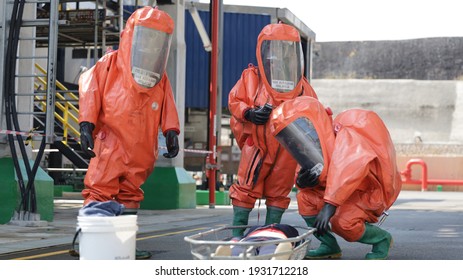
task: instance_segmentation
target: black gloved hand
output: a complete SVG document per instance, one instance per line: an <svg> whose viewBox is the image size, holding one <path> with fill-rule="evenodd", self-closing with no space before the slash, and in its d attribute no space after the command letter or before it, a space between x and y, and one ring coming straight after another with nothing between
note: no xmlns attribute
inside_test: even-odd
<svg viewBox="0 0 463 280"><path fill-rule="evenodd" d="M179 151L179 145L177 132L173 130L168 130L166 133L165 138L166 136L166 142L167 150L168 152L163 154L164 157L167 158L172 158L176 157Z"/></svg>
<svg viewBox="0 0 463 280"><path fill-rule="evenodd" d="M96 156L94 152L93 153L94 143L92 134L95 127L95 125L89 122L84 122L79 123L80 129L81 148L84 153L92 158Z"/></svg>
<svg viewBox="0 0 463 280"><path fill-rule="evenodd" d="M265 124L268 120L273 109L271 105L269 104L264 105L266 106L249 109L246 111L244 115L245 119L257 125L261 125Z"/></svg>
<svg viewBox="0 0 463 280"><path fill-rule="evenodd" d="M327 203L325 203L322 209L317 216L315 221L314 226L317 229L316 234L321 236L328 232L330 228L329 226L329 222L331 218L335 213L337 207L331 204Z"/></svg>
<svg viewBox="0 0 463 280"><path fill-rule="evenodd" d="M317 185L318 185L319 181L318 180L319 176L315 173L308 169L301 169L298 174L296 181L296 183L300 188L304 188L313 187Z"/></svg>

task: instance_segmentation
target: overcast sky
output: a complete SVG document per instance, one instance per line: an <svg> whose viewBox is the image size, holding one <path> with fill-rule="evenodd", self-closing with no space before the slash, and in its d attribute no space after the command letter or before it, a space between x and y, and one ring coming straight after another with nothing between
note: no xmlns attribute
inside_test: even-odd
<svg viewBox="0 0 463 280"><path fill-rule="evenodd" d="M439 37L463 37L463 0L353 0L223 0L224 4L248 5L257 6L287 8L316 33L316 41L320 42L335 41L393 40ZM210 2L207 0L200 0L200 2Z"/></svg>

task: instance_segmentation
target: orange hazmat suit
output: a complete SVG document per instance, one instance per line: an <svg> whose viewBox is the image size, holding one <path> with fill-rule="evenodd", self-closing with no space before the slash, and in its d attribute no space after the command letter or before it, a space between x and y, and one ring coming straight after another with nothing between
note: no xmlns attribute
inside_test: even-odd
<svg viewBox="0 0 463 280"><path fill-rule="evenodd" d="M309 96L317 98L316 94L305 77L301 75L293 82L282 79L277 80L276 74L272 73L274 80L270 81L269 73L264 67L263 55L262 51L267 42L275 42L281 40L296 42L300 42L300 35L295 28L285 24L268 24L261 32L258 37L256 52L258 67L251 65L243 71L241 77L232 89L229 95L229 109L232 115L231 122L231 128L241 150L241 158L237 178L237 182L230 187L230 195L233 205L250 209L254 207L256 199L265 198L267 206L272 206L284 209L288 207L290 200L288 196L293 186L294 174L297 164L288 152L284 150L270 132L268 122L262 125L257 125L245 118L245 113L252 108L264 107L265 104L269 104L274 108L281 104L298 96ZM278 86L289 90L274 90Z"/></svg>
<svg viewBox="0 0 463 280"><path fill-rule="evenodd" d="M86 204L92 201L102 201L115 200L129 208L139 208L140 201L144 198L143 191L140 187L154 169L154 165L158 155L158 138L159 128L165 135L170 129L179 134L179 121L170 82L164 70L154 87L143 87L134 78L131 57L132 52L138 51L138 47L132 44L135 29L139 26L156 30L169 34L173 33L174 23L168 14L155 8L145 7L133 13L128 20L122 33L118 50L105 55L90 69L81 75L79 82L79 122L88 122L96 125L93 134L95 141L94 152L97 156L92 158L84 181L85 187L82 193ZM140 82L144 78L151 82L154 78L140 75Z"/></svg>
<svg viewBox="0 0 463 280"><path fill-rule="evenodd" d="M318 101L304 97L283 104L278 110L285 112L286 116L280 116L272 121L275 136L286 124L301 116L308 118L314 125L318 134L323 151L324 167L319 179L319 185L314 187L300 188L297 197L299 213L303 216L316 216L320 211L326 202L337 207L335 214L331 218L332 231L351 242L359 240L365 231L365 222L376 223L383 212L390 208L397 198L401 188L401 177L396 165L396 158L394 146L387 129L380 117L372 111L360 109L351 109L340 113L333 121L333 126L328 126L328 116Z"/></svg>

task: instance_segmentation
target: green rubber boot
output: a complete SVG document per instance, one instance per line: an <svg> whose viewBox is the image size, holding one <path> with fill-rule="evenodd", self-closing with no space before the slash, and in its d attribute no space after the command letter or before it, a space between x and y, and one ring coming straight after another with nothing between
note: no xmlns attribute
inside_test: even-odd
<svg viewBox="0 0 463 280"><path fill-rule="evenodd" d="M150 259L152 256L152 254L148 251L140 250L136 248L136 252L135 256L136 260Z"/></svg>
<svg viewBox="0 0 463 280"><path fill-rule="evenodd" d="M237 206L233 206L233 226L246 226L248 225L249 215L252 209ZM233 237L239 237L243 236L245 229L246 228L236 228L238 229L233 229L232 232Z"/></svg>
<svg viewBox="0 0 463 280"><path fill-rule="evenodd" d="M281 222L282 216L285 211L285 209L277 207L271 206L267 206L267 208L265 224L266 225L277 223L277 224Z"/></svg>
<svg viewBox="0 0 463 280"><path fill-rule="evenodd" d="M149 259L153 256L152 255L149 251L140 250L137 248L136 247L135 259L138 260ZM120 215L137 215L138 211L138 208L125 208L123 213Z"/></svg>
<svg viewBox="0 0 463 280"><path fill-rule="evenodd" d="M366 254L364 259L371 260L382 260L387 259L389 251L393 241L390 233L376 226L372 225L368 223L365 223L365 231L362 236L362 237L357 241L361 243L374 245L372 247L372 251Z"/></svg>
<svg viewBox="0 0 463 280"><path fill-rule="evenodd" d="M309 250L304 258L305 259L337 259L342 256L342 252L340 246L339 246L335 237L331 232L327 232L322 236L314 235L321 243L318 249L313 250ZM307 217L303 217L306 223L309 227L313 227L316 217L311 215L310 217L306 216Z"/></svg>

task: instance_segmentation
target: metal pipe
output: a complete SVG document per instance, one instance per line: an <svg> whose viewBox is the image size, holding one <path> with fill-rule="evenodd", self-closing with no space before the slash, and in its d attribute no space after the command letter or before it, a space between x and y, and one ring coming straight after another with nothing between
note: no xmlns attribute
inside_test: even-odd
<svg viewBox="0 0 463 280"><path fill-rule="evenodd" d="M98 3L99 2L95 1L95 19L94 36L94 63L95 65L98 60L98 23L99 25L98 18Z"/></svg>
<svg viewBox="0 0 463 280"><path fill-rule="evenodd" d="M428 179L427 165L424 160L420 159L412 159L407 162L405 170L401 172L402 178L402 184L416 184L421 185L421 191L427 191L428 187L428 184L435 185L463 185L463 180L439 179ZM422 167L421 179L412 179L412 172L411 167L414 165L418 165Z"/></svg>
<svg viewBox="0 0 463 280"><path fill-rule="evenodd" d="M48 153L53 152L59 152L59 149L44 149L43 153L44 152L50 152ZM37 149L32 149L33 154L34 153L38 153L40 151Z"/></svg>
<svg viewBox="0 0 463 280"><path fill-rule="evenodd" d="M218 39L219 17L219 0L212 0L210 3L211 29L212 49L210 55L210 87L209 118L209 136L208 140L209 150L213 152L208 156L209 166L207 171L208 175L209 199L209 208L215 208L215 193L217 170L217 163L216 159L217 153L217 139L216 135L217 127L217 116L216 112L217 108L217 89L218 59Z"/></svg>
<svg viewBox="0 0 463 280"><path fill-rule="evenodd" d="M50 1L49 36L48 58L47 67L47 86L46 103L47 101L45 126L46 142L48 144L52 144L54 141L54 118L55 106L56 84L56 71L58 36L58 32L59 8L59 1L57 0Z"/></svg>
<svg viewBox="0 0 463 280"><path fill-rule="evenodd" d="M42 168L46 171L51 172L87 172L88 170L89 169L81 168Z"/></svg>
<svg viewBox="0 0 463 280"><path fill-rule="evenodd" d="M381 226L382 224L386 219L389 215L390 214L386 211L383 211L382 215L381 215L377 224L377 226Z"/></svg>

